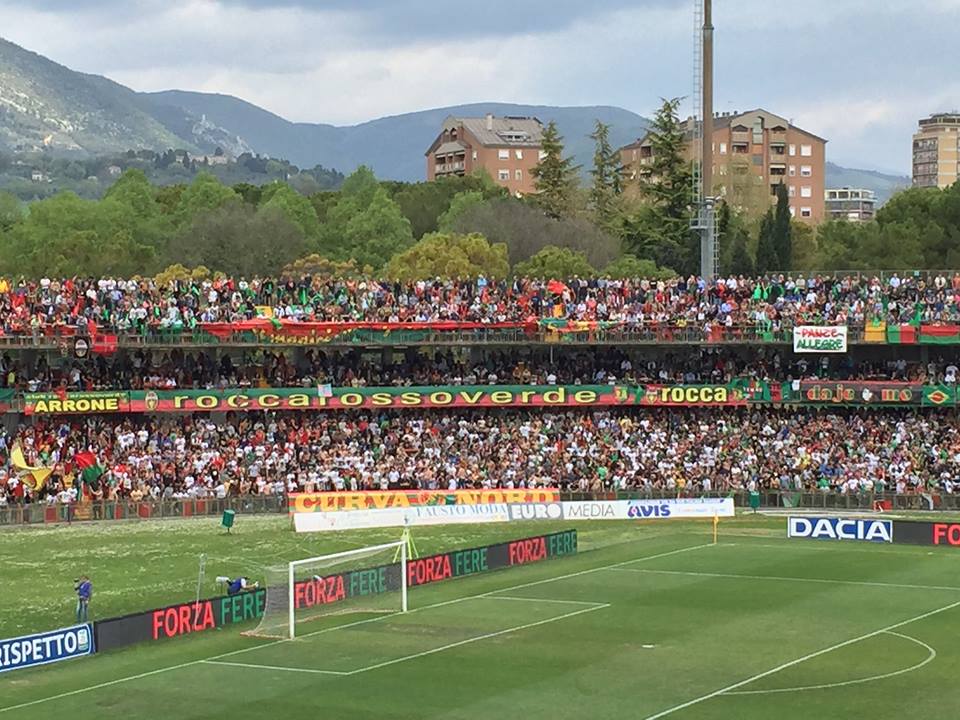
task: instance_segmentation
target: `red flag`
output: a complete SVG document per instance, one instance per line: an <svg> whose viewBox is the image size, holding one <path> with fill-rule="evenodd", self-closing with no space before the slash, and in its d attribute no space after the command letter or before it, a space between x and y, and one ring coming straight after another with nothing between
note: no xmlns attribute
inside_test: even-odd
<svg viewBox="0 0 960 720"><path fill-rule="evenodd" d="M564 292L568 291L568 287L565 284L558 280L550 280L547 285L548 292L559 295L564 293Z"/></svg>
<svg viewBox="0 0 960 720"><path fill-rule="evenodd" d="M79 470L82 470L95 465L97 461L94 453L89 451L82 452L79 452L74 455L74 463Z"/></svg>
<svg viewBox="0 0 960 720"><path fill-rule="evenodd" d="M108 334L104 335L95 336L91 346L92 352L96 354L112 354L116 352L117 348L117 335Z"/></svg>

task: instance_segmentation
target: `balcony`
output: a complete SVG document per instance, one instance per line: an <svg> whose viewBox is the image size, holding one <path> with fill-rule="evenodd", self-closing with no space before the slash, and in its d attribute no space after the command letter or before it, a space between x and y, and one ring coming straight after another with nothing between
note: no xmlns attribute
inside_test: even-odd
<svg viewBox="0 0 960 720"><path fill-rule="evenodd" d="M465 169L465 161L459 161L455 162L435 164L435 175L464 173Z"/></svg>

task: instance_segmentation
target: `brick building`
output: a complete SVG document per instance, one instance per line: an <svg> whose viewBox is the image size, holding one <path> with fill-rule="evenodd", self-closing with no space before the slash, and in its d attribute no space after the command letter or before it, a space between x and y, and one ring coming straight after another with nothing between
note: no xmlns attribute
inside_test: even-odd
<svg viewBox="0 0 960 720"><path fill-rule="evenodd" d="M451 175L468 175L481 168L485 169L494 181L517 196L536 192L532 170L539 162L543 126L538 119L525 117L496 117L488 113L484 118L459 118L450 116L445 119L439 134L425 154L428 181Z"/></svg>
<svg viewBox="0 0 960 720"><path fill-rule="evenodd" d="M761 211L773 200L778 185L782 183L787 186L793 216L811 224L820 223L825 217L825 152L826 140L793 125L787 120L761 109L743 113L719 113L714 117L713 148L713 195L722 197L738 207ZM621 161L629 177L637 177L654 158L650 134L620 149ZM687 120L687 136L692 138L692 120ZM692 149L688 143L688 156L692 158Z"/></svg>

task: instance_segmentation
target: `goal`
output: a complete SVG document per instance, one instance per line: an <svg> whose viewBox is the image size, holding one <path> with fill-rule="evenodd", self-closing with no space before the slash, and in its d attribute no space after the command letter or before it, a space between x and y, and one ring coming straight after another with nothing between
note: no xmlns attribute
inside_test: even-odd
<svg viewBox="0 0 960 720"><path fill-rule="evenodd" d="M255 636L294 639L298 626L332 614L355 613L394 613L407 611L407 542L400 541L290 562L285 566L267 568L265 577L266 597L263 615L257 627L246 634Z"/></svg>

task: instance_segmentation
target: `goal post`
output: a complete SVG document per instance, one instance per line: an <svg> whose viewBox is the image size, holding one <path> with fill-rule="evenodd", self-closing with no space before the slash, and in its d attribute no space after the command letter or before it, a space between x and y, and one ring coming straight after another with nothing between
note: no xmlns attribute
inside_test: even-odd
<svg viewBox="0 0 960 720"><path fill-rule="evenodd" d="M298 626L333 614L356 613L394 613L407 611L407 572L408 550L406 541L402 540L343 552L292 561L283 566L267 568L265 606L260 623L249 635L292 639L296 637Z"/></svg>

